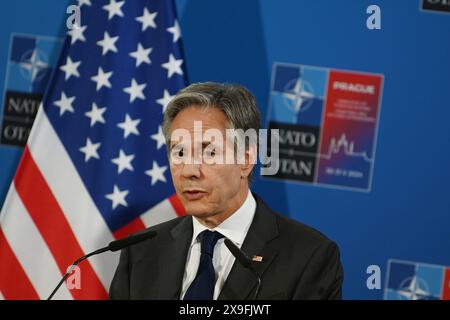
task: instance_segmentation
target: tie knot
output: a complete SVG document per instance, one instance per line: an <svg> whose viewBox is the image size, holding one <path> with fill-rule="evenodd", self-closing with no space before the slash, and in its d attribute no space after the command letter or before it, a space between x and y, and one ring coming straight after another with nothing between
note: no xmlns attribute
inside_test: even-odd
<svg viewBox="0 0 450 320"><path fill-rule="evenodd" d="M221 233L213 231L206 230L202 232L201 232L199 236L201 240L201 252L210 255L212 258L213 254L214 248L218 240L224 237Z"/></svg>

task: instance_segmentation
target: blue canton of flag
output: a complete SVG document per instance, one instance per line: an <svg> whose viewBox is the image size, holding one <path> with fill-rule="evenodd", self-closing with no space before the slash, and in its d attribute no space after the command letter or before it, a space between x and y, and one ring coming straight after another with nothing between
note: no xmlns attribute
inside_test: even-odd
<svg viewBox="0 0 450 320"><path fill-rule="evenodd" d="M80 0L81 14L81 26L69 31L58 66L44 103L45 112L74 165L90 196L112 232L119 230L156 205L175 193L170 175L165 143L161 128L163 113L169 101L185 84L185 73L180 40L180 30L172 1L152 1L138 0L118 1L114 0L100 1Z"/></svg>

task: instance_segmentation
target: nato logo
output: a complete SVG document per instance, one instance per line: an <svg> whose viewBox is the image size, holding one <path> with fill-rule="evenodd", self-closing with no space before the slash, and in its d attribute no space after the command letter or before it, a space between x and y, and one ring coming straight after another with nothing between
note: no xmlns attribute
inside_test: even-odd
<svg viewBox="0 0 450 320"><path fill-rule="evenodd" d="M450 268L443 266L427 264L418 262L414 262L394 260L389 260L388 265L388 271L384 296L384 300L450 300Z"/></svg>
<svg viewBox="0 0 450 320"><path fill-rule="evenodd" d="M272 79L270 103L268 115L268 129L280 129L280 169L275 176L269 177L302 182L314 183L319 142L319 138L326 85L328 73L326 69L290 64L276 63L273 70Z"/></svg>
<svg viewBox="0 0 450 320"><path fill-rule="evenodd" d="M61 39L31 35L24 35L12 34L10 44L8 63L5 84L5 88L3 102L3 112L2 129L0 137L0 144L16 146L24 146L28 137L33 122L44 93L57 61L62 45Z"/></svg>
<svg viewBox="0 0 450 320"><path fill-rule="evenodd" d="M320 125L327 79L327 70L320 68L282 64L276 64L274 67L270 112L270 120L274 122L301 125L314 126L319 127Z"/></svg>

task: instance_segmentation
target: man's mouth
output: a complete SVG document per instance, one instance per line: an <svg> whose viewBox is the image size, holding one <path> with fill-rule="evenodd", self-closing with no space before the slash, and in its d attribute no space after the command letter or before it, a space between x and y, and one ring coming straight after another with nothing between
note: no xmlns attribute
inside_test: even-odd
<svg viewBox="0 0 450 320"><path fill-rule="evenodd" d="M187 190L183 192L184 196L190 201L192 201L200 199L207 194L205 192L201 190Z"/></svg>

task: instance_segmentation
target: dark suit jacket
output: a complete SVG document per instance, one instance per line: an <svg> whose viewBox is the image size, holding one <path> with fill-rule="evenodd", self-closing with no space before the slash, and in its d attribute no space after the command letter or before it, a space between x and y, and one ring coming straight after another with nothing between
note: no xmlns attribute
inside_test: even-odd
<svg viewBox="0 0 450 320"><path fill-rule="evenodd" d="M343 276L343 270L340 262L338 246L317 231L274 212L255 194L257 205L254 218L241 249L250 257L256 255L264 257L261 262L253 262L254 269L260 274L262 281L257 299L340 299ZM191 243L193 230L192 217L186 216L151 227L158 232L156 237L122 250L119 264L110 288L110 299L179 299L188 250ZM235 261L218 299L252 299L258 282L256 276Z"/></svg>

